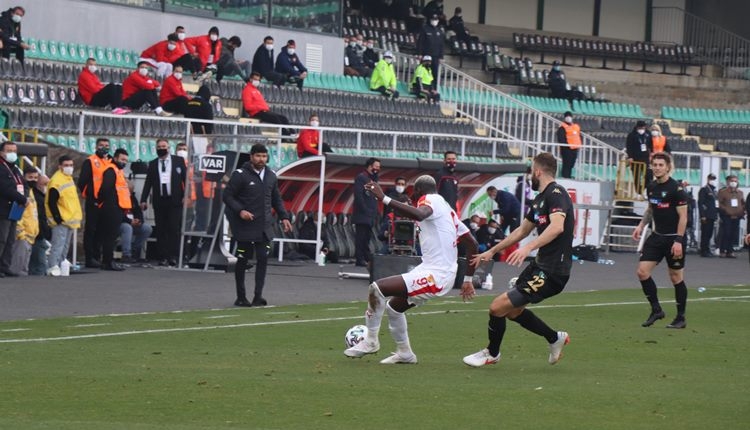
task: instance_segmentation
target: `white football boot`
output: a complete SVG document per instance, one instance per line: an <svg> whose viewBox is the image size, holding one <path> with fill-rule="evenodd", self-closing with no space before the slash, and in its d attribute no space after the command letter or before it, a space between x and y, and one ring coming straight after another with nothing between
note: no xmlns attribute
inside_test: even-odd
<svg viewBox="0 0 750 430"><path fill-rule="evenodd" d="M548 362L552 365L556 364L563 356L562 351L563 347L570 342L570 338L567 332L563 331L558 331L558 340L553 343L549 344L550 352Z"/></svg>

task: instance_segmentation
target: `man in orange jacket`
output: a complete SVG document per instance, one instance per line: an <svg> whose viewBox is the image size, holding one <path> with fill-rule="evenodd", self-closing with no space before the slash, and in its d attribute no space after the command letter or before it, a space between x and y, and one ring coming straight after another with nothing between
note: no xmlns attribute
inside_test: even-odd
<svg viewBox="0 0 750 430"><path fill-rule="evenodd" d="M105 85L101 82L96 74L98 68L94 58L88 58L84 67L78 77L78 90L81 100L87 105L97 107L104 107L108 105L113 108L112 114L125 114L131 111L127 108L122 106L122 86L118 84L112 83Z"/></svg>
<svg viewBox="0 0 750 430"><path fill-rule="evenodd" d="M219 38L219 29L215 26L210 28L208 34L204 35L187 38L184 41L190 52L200 60L200 69L196 72L204 72L202 75L193 77L201 81L208 79L216 72L217 68L216 63L220 60L222 49L222 43Z"/></svg>
<svg viewBox="0 0 750 430"><path fill-rule="evenodd" d="M301 158L312 156L322 155L322 153L326 153L333 152L329 145L324 142L320 142L321 131L317 129L320 125L319 116L314 113L309 117L309 124L312 128L303 129L299 134L297 141L297 149L298 157ZM319 150L321 150L321 154L319 154Z"/></svg>
<svg viewBox="0 0 750 430"><path fill-rule="evenodd" d="M556 134L557 142L563 144L560 148L560 153L562 160L561 176L564 178L572 178L572 170L576 162L580 148L582 144L581 134L581 130L579 125L573 121L572 113L568 111L564 115L564 121L559 128Z"/></svg>
<svg viewBox="0 0 750 430"><path fill-rule="evenodd" d="M289 121L287 117L281 114L277 113L271 111L262 94L257 88L260 84L261 74L258 72L252 72L249 81L243 90L242 95L242 99L243 107L250 118L254 118L266 123L289 125ZM283 128L282 133L285 135L291 135L291 131Z"/></svg>
<svg viewBox="0 0 750 430"><path fill-rule="evenodd" d="M129 108L135 110L146 104L158 115L163 116L172 116L159 105L157 90L160 86L159 82L149 77L149 63L145 61L139 61L137 70L127 76L123 83L123 104Z"/></svg>

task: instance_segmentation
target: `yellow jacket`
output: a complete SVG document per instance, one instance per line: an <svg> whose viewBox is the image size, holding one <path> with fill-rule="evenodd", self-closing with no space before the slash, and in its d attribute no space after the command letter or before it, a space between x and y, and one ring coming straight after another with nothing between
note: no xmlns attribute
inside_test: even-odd
<svg viewBox="0 0 750 430"><path fill-rule="evenodd" d="M76 186L72 177L64 174L58 170L51 178L48 187L48 191L45 198L45 208L49 225L54 226L58 224L55 221L49 206L49 198L51 190L56 189L59 195L57 206L63 221L63 225L76 229L80 228L82 220L82 210Z"/></svg>
<svg viewBox="0 0 750 430"><path fill-rule="evenodd" d="M17 223L16 230L16 239L26 241L31 244L34 243L39 233L39 223L37 206L33 191L29 190L29 196L27 197L29 204L24 210L22 217Z"/></svg>

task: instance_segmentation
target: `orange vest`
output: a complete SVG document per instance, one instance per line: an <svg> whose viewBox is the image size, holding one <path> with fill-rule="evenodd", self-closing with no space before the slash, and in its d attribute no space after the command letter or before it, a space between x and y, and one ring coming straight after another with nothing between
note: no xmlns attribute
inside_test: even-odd
<svg viewBox="0 0 750 430"><path fill-rule="evenodd" d="M652 137L652 141L653 153L664 152L664 151L666 144L666 137L661 135L660 136L656 136Z"/></svg>
<svg viewBox="0 0 750 430"><path fill-rule="evenodd" d="M206 180L206 172L202 172L202 197L205 199L213 199L214 195L214 191L216 186L216 182ZM187 173L190 183L191 194L190 197L192 201L197 201L196 188L194 178L194 169L192 165L188 165L188 171Z"/></svg>
<svg viewBox="0 0 750 430"><path fill-rule="evenodd" d="M89 162L90 161L92 173L93 194L94 200L98 199L98 194L102 184L104 171L112 165L111 161L108 159L102 159L95 155L92 155L88 157ZM83 188L83 198L86 198L88 184Z"/></svg>
<svg viewBox="0 0 750 430"><path fill-rule="evenodd" d="M574 123L572 124L568 124L563 122L561 126L565 129L566 135L566 139L568 146L572 149L576 149L580 148L582 143L580 133L580 126Z"/></svg>
<svg viewBox="0 0 750 430"><path fill-rule="evenodd" d="M116 181L115 185L118 199L118 204L121 209L126 210L132 209L131 193L126 179L123 170L118 168L114 167L116 171Z"/></svg>

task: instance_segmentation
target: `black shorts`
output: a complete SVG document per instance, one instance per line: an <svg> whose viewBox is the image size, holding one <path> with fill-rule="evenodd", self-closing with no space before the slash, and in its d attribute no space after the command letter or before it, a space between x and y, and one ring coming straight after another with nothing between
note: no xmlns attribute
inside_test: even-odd
<svg viewBox="0 0 750 430"><path fill-rule="evenodd" d="M650 261L658 263L664 258L666 258L667 264L670 269L679 270L684 268L685 264L685 259L686 241L684 237L682 238L683 252L682 257L678 258L673 257L671 249L675 241L675 236L661 235L657 233L652 233L646 240L642 249L639 261Z"/></svg>
<svg viewBox="0 0 750 430"><path fill-rule="evenodd" d="M516 282L515 287L508 292L508 297L514 307L520 307L530 303L539 303L545 299L556 295L562 292L570 276L564 276L556 275L546 272L539 268L535 262L531 262L519 276Z"/></svg>

